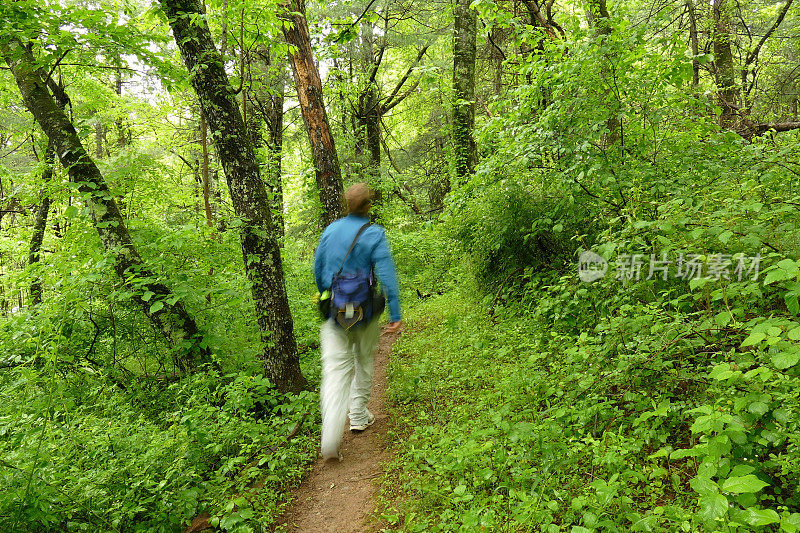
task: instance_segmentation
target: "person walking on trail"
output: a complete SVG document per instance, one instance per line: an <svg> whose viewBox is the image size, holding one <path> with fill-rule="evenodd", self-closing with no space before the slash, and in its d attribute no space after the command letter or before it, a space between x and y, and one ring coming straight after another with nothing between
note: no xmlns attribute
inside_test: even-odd
<svg viewBox="0 0 800 533"><path fill-rule="evenodd" d="M322 368L321 401L322 423L321 452L324 459L342 459L339 450L347 414L352 432L365 431L376 419L366 407L372 391L374 367L374 354L379 334L379 321L382 305L371 305L380 297L372 297L374 271L377 275L388 300L390 322L384 331L396 333L402 326L396 271L383 227L369 224L368 213L372 205L373 192L366 183L357 183L348 188L345 194L348 210L348 215L335 221L324 230L315 254L315 274L317 287L324 298L327 291L331 292L331 316L321 325L321 348ZM354 302L342 303L343 295L360 294L371 294L366 300L350 297Z"/></svg>

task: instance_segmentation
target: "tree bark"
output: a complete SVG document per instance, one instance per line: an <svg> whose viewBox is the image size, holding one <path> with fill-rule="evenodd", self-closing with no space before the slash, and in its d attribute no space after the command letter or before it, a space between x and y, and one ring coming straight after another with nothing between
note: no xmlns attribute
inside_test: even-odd
<svg viewBox="0 0 800 533"><path fill-rule="evenodd" d="M304 122L311 145L320 200L323 208L323 220L326 225L334 221L342 215L342 184L340 167L334 141L324 106L321 80L313 56L303 0L289 0L282 4L287 11L285 16L292 24L282 26L286 42L295 48L295 52L289 54Z"/></svg>
<svg viewBox="0 0 800 533"><path fill-rule="evenodd" d="M120 117L115 120L115 124L117 131L117 146L121 149L125 148L130 142L129 136L131 131L127 128L124 120ZM115 91L118 97L121 99L123 92L123 85L122 70L119 59L115 70Z"/></svg>
<svg viewBox="0 0 800 533"><path fill-rule="evenodd" d="M725 0L713 0L712 5L712 14L714 23L713 46L715 77L718 98L722 109L720 120L720 126L730 129L737 129L740 105L739 90L736 84L733 55L731 42L730 17L725 8Z"/></svg>
<svg viewBox="0 0 800 533"><path fill-rule="evenodd" d="M594 27L596 36L601 42L611 36L613 31L607 6L606 0L589 0L589 24ZM606 121L607 133L604 134L603 143L607 146L611 146L622 139L621 131L623 126L617 116L619 105L619 100L617 99L612 109L609 109L609 115ZM600 72L601 78L607 79L614 74L609 71L607 64L611 62L613 58L606 52L604 55L605 60ZM606 85L608 88L611 84Z"/></svg>
<svg viewBox="0 0 800 533"><path fill-rule="evenodd" d="M267 377L280 391L299 391L308 385L300 372L297 348L286 290L277 232L273 224L265 187L256 161L252 142L246 129L220 55L215 46L198 0L160 0L186 67L191 74L191 81L211 131L218 159L221 163L227 180L235 213L240 220L240 239L245 268L250 282L263 348L262 356Z"/></svg>
<svg viewBox="0 0 800 533"><path fill-rule="evenodd" d="M40 253L46 228L50 205L50 198L47 192L47 187L52 179L54 169L55 155L55 147L53 142L48 139L48 144L45 154L45 165L42 177L43 184L40 194L40 203L35 213L34 226L29 252L29 265L33 265L40 261ZM42 287L41 278L35 273L30 285L31 302L34 306L40 304L42 300Z"/></svg>
<svg viewBox="0 0 800 533"><path fill-rule="evenodd" d="M133 244L124 221L101 173L82 145L75 129L66 114L47 89L47 83L36 68L36 62L31 51L16 40L0 48L13 74L25 103L44 132L53 143L61 163L88 203L93 221L105 249L113 257L115 273L127 283L131 283L131 278L142 281L135 281L136 293L132 298L161 332L174 349L173 358L176 366L184 372L200 361L208 360L210 354L194 321L179 301L170 302L174 294L163 284L152 280L157 278L146 266Z"/></svg>
<svg viewBox="0 0 800 533"><path fill-rule="evenodd" d="M366 82L358 96L358 108L356 112L359 128L359 140L366 144L358 151L363 153L363 148L366 147L367 157L366 165L368 170L367 174L374 180L380 176L381 157L380 134L379 120L380 120L378 87L376 81L376 77L385 49L385 43L381 47L377 57L375 57L374 44L374 33L371 23L362 24L360 41L363 66L368 75Z"/></svg>
<svg viewBox="0 0 800 533"><path fill-rule="evenodd" d="M208 127L204 114L201 109L200 116L200 130L202 159L201 174L205 215L208 228L213 226L213 216L210 201L210 188L209 165L208 138Z"/></svg>
<svg viewBox="0 0 800 533"><path fill-rule="evenodd" d="M266 185L276 226L281 237L285 234L283 211L282 169L281 164L283 137L283 114L285 87L285 77L283 67L273 65L270 50L266 47L257 51L251 59L249 69L251 74L247 95L252 111L251 119L248 128L252 139L256 148L264 147L266 151ZM265 129L267 136L262 135Z"/></svg>
<svg viewBox="0 0 800 533"><path fill-rule="evenodd" d="M503 63L505 59L505 55L499 45L503 42L505 36L501 30L495 27L487 35L487 39L489 43L489 48L490 56L494 65L493 80L493 88L495 95L499 96L502 91L502 83Z"/></svg>
<svg viewBox="0 0 800 533"><path fill-rule="evenodd" d="M686 7L689 21L690 41L691 49L693 58L692 59L693 76L692 81L693 86L696 87L699 83L699 75L700 67L698 58L699 52L699 43L695 9L693 0L686 0Z"/></svg>
<svg viewBox="0 0 800 533"><path fill-rule="evenodd" d="M452 130L455 161L455 175L458 181L462 181L471 174L477 161L476 146L473 136L475 108L475 73L477 17L475 12L469 8L471 0L456 0L454 9L453 86Z"/></svg>
<svg viewBox="0 0 800 533"><path fill-rule="evenodd" d="M95 134L95 159L101 159L105 156L104 145L106 137L105 128L104 124L98 119L94 126Z"/></svg>

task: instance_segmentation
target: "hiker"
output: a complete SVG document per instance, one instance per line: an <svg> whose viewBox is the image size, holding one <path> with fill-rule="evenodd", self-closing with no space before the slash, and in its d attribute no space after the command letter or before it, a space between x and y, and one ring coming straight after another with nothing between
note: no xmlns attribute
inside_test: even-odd
<svg viewBox="0 0 800 533"><path fill-rule="evenodd" d="M349 214L331 223L324 231L315 254L315 274L317 286L321 294L331 290L331 315L321 327L321 347L322 369L321 400L322 424L321 451L324 460L340 458L339 448L349 407L350 431L361 432L374 423L375 417L366 407L372 391L374 367L374 352L379 334L379 320L385 301L379 296L368 290L370 281L374 283L373 268L389 301L390 322L384 331L395 332L402 327L396 273L384 229L377 225L370 225L368 216L374 193L366 183L356 183L347 189L345 197ZM356 287L355 293L371 294L361 305L345 304L343 310L338 307L344 294L350 293L341 287Z"/></svg>

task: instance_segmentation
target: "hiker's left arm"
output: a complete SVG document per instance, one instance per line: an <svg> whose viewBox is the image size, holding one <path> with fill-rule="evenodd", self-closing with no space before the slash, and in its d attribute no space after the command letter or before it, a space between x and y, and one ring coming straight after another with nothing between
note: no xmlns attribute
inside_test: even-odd
<svg viewBox="0 0 800 533"><path fill-rule="evenodd" d="M382 285L385 288L389 307L391 322L397 322L401 320L401 316L398 283L395 266L384 231L382 230L379 240L372 252L372 261Z"/></svg>

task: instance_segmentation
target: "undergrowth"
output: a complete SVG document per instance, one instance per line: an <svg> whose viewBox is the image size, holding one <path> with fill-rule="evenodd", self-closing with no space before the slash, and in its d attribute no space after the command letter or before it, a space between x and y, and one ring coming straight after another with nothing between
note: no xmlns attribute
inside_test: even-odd
<svg viewBox="0 0 800 533"><path fill-rule="evenodd" d="M399 423L392 434L398 456L383 491L383 518L390 526L386 531L754 531L765 529L800 530L800 502L795 492L800 474L798 448L798 336L800 325L785 311L760 309L774 301L766 295L784 293L774 281L797 277L797 264L784 260L768 271L766 280L723 283L713 288L659 283L651 279L625 285L612 279L591 284L581 283L576 275L534 274L527 281L525 292L493 318L488 313L492 297L478 298L472 290L455 291L418 303L410 313L406 333L396 346L390 369L390 397Z"/></svg>

